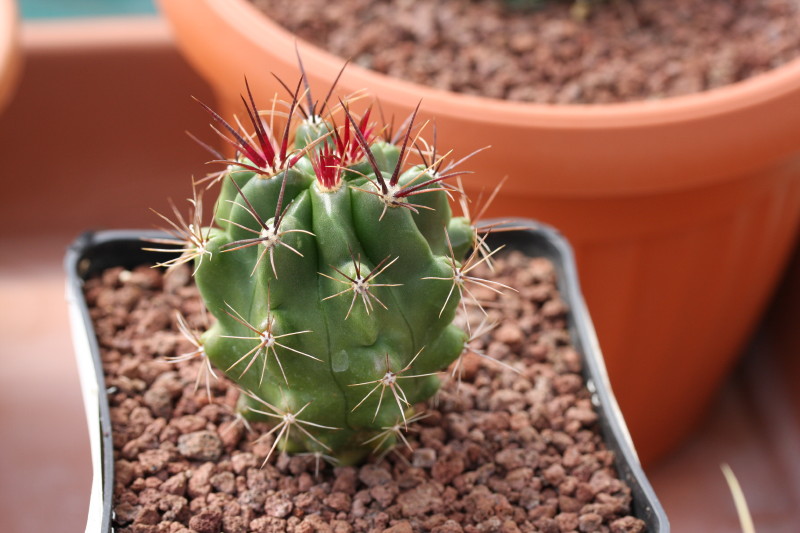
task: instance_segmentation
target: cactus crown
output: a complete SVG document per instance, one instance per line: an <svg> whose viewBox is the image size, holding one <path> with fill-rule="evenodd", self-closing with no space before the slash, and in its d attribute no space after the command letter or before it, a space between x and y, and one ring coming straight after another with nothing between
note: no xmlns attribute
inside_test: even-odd
<svg viewBox="0 0 800 533"><path fill-rule="evenodd" d="M203 356L205 376L214 375L209 362L241 387L240 411L246 418L267 421L273 429L262 438L272 438L272 449L319 454L345 464L358 462L371 451L383 452L401 440L408 423L423 417L413 406L434 395L440 382L437 375L460 357L473 337L486 331L485 323L473 333L466 319L465 330L453 323L458 310L478 303L470 291L471 284L499 291L497 284L470 276L471 268L491 257L481 233L466 217L453 217L448 199L464 193L447 181L463 173L438 152L435 143L429 145L421 137L415 111L395 135L391 126L375 124L372 105L359 115L351 109L352 99L331 105L333 87L323 101L313 101L304 73L285 103L275 100L269 112L259 111L248 84L243 99L249 129L233 125L205 105L220 136L236 150L233 159L217 158L226 168L206 178L207 186L220 184L211 227L202 226L202 192L193 194L190 217L184 218L176 208L168 229L181 243L182 256L164 264L169 267L192 261L196 283L215 322L201 335L180 324L195 350L173 360Z"/></svg>

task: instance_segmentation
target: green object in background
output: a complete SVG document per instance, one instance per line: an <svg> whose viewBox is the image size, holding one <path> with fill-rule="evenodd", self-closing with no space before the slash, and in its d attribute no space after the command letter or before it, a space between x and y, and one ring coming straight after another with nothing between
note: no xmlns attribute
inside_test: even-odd
<svg viewBox="0 0 800 533"><path fill-rule="evenodd" d="M19 0L18 3L22 19L45 19L112 16L137 15L153 15L157 13L153 0Z"/></svg>

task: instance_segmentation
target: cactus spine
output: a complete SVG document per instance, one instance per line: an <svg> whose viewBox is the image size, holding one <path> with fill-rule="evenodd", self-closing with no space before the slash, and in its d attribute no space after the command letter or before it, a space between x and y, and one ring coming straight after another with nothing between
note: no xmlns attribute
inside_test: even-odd
<svg viewBox="0 0 800 533"><path fill-rule="evenodd" d="M447 199L456 190L443 181L459 174L417 136L414 113L395 140L372 123L369 108L358 120L345 102L328 109L327 98L320 107L308 94L305 105L298 104L299 83L280 128L273 123L277 113L260 113L247 86L246 109L252 132L242 132L208 109L238 154L216 178L221 184L211 228L201 228L197 217L201 199L194 198L195 213L188 222L170 223L185 247L173 264L193 260L196 283L215 322L196 344L200 352L241 388L240 411L248 418L267 421L272 427L273 449L324 454L344 464L359 462L372 450L384 451L394 445L407 421L421 417L412 407L432 396L440 385L436 374L446 369L463 351L470 335L453 323L466 283L471 281L463 258L468 249L483 250L483 244L466 218L453 216ZM419 164L409 164L410 155L419 158Z"/></svg>

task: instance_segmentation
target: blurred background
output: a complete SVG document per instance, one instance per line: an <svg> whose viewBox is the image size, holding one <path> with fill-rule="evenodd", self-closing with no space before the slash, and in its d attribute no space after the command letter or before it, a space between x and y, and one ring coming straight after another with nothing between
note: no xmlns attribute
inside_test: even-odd
<svg viewBox="0 0 800 533"><path fill-rule="evenodd" d="M205 174L207 154L186 135L187 130L209 140L207 116L190 97L212 104L215 97L202 79L185 63L175 46L168 26L150 0L0 0L0 263L0 523L4 532L83 532L88 508L91 468L87 430L67 317L62 260L66 247L84 230L114 228L151 228L155 222L149 208L164 210L170 197L179 201L187 196L188 176ZM800 371L800 255L796 252L760 325L707 414L703 425L677 449L645 469L676 532L740 532L734 506L719 465L729 463L742 484L759 533L794 533L800 520Z"/></svg>

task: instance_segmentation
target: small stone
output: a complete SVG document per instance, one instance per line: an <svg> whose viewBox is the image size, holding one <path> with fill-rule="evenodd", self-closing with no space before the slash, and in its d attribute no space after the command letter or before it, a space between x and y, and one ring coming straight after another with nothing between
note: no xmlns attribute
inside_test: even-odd
<svg viewBox="0 0 800 533"><path fill-rule="evenodd" d="M240 422L235 420L222 423L219 428L219 434L224 446L227 450L234 450L239 443L244 435L245 428Z"/></svg>
<svg viewBox="0 0 800 533"><path fill-rule="evenodd" d="M438 483L446 484L450 483L453 479L464 471L465 465L463 459L459 456L455 456L446 460L438 460L433 466L431 470L431 475Z"/></svg>
<svg viewBox="0 0 800 533"><path fill-rule="evenodd" d="M511 489L519 491L523 490L528 484L533 477L533 468L521 467L510 471L506 477L506 481Z"/></svg>
<svg viewBox="0 0 800 533"><path fill-rule="evenodd" d="M232 454L231 458L232 468L236 474L241 474L250 468L255 468L258 466L258 462L256 458L252 453L246 452L240 452Z"/></svg>
<svg viewBox="0 0 800 533"><path fill-rule="evenodd" d="M460 414L456 413L448 413L445 417L445 427L453 438L461 440L468 436L470 429L470 425L466 418Z"/></svg>
<svg viewBox="0 0 800 533"><path fill-rule="evenodd" d="M536 42L535 34L528 32L515 32L509 39L509 46L512 51L522 53L529 51L535 46Z"/></svg>
<svg viewBox="0 0 800 533"><path fill-rule="evenodd" d="M400 507L403 516L408 517L416 517L425 514L441 504L441 498L434 484L426 483L399 495L397 501Z"/></svg>
<svg viewBox="0 0 800 533"><path fill-rule="evenodd" d="M216 510L206 509L192 516L189 521L189 527L198 533L218 533L222 519L222 513Z"/></svg>
<svg viewBox="0 0 800 533"><path fill-rule="evenodd" d="M553 377L553 387L557 393L562 395L567 394L573 394L579 391L583 386L583 380L581 376L577 374L564 374Z"/></svg>
<svg viewBox="0 0 800 533"><path fill-rule="evenodd" d="M213 475L210 479L210 483L216 491L231 494L235 493L235 477L233 473L226 471Z"/></svg>
<svg viewBox="0 0 800 533"><path fill-rule="evenodd" d="M195 498L199 496L203 496L207 494L211 491L211 487L209 481L215 467L214 463L208 462L191 471L188 482L187 493L190 497Z"/></svg>
<svg viewBox="0 0 800 533"><path fill-rule="evenodd" d="M611 522L610 527L611 533L641 533L646 530L646 526L643 521L634 517L624 517Z"/></svg>
<svg viewBox="0 0 800 533"><path fill-rule="evenodd" d="M372 487L376 485L389 483L393 480L391 473L379 466L369 464L362 467L359 471L358 479L368 487Z"/></svg>
<svg viewBox="0 0 800 533"><path fill-rule="evenodd" d="M519 468L525 465L525 451L519 448L508 448L503 450L502 450L495 455L495 462L508 470Z"/></svg>
<svg viewBox="0 0 800 533"><path fill-rule="evenodd" d="M566 410L565 417L568 420L575 420L585 427L590 426L598 421L598 415L594 410L588 407L572 407Z"/></svg>
<svg viewBox="0 0 800 533"><path fill-rule="evenodd" d="M148 450L140 453L138 459L144 470L148 474L155 474L164 468L170 459L170 455L168 451L161 449L157 449L153 450Z"/></svg>
<svg viewBox="0 0 800 533"><path fill-rule="evenodd" d="M534 522L538 529L542 533L561 533L561 530L558 526L556 522L553 518L545 517L540 518Z"/></svg>
<svg viewBox="0 0 800 533"><path fill-rule="evenodd" d="M559 350L555 363L556 368L561 371L568 371L577 374L581 372L582 364L580 354L573 348L570 347Z"/></svg>
<svg viewBox="0 0 800 533"><path fill-rule="evenodd" d="M573 476L566 476L563 480L558 486L558 492L563 495L572 496L574 495L577 488L578 483L577 479Z"/></svg>
<svg viewBox="0 0 800 533"><path fill-rule="evenodd" d="M520 412L525 406L525 398L523 394L513 390L503 389L494 392L490 398L489 407L493 412L502 410L512 412Z"/></svg>
<svg viewBox="0 0 800 533"><path fill-rule="evenodd" d="M577 486L575 493L575 497L583 503L589 503L594 499L595 493L590 484L586 482L580 482Z"/></svg>
<svg viewBox="0 0 800 533"><path fill-rule="evenodd" d="M264 505L264 512L268 515L277 518L284 518L290 514L294 507L292 502L287 495L280 493L274 493L267 496Z"/></svg>
<svg viewBox="0 0 800 533"><path fill-rule="evenodd" d="M352 501L350 496L343 492L333 492L323 500L324 504L333 509L339 511L350 511Z"/></svg>
<svg viewBox="0 0 800 533"><path fill-rule="evenodd" d="M219 458L223 451L223 446L219 437L215 432L207 431L199 431L183 435L178 440L178 450L180 454L189 459L201 461L215 461Z"/></svg>
<svg viewBox="0 0 800 533"><path fill-rule="evenodd" d="M388 508L393 502L398 492L397 486L393 484L388 484L384 485L378 485L369 489L369 495L384 508Z"/></svg>
<svg viewBox="0 0 800 533"><path fill-rule="evenodd" d="M182 496L185 494L187 486L187 476L182 472L172 476L162 483L161 490L166 493L178 496Z"/></svg>
<svg viewBox="0 0 800 533"><path fill-rule="evenodd" d="M431 529L431 533L463 533L463 529L461 525L457 522L453 520L448 520L440 525L436 526Z"/></svg>
<svg viewBox="0 0 800 533"><path fill-rule="evenodd" d="M582 505L577 499L569 496L562 495L558 497L558 505L560 510L564 513L577 513L581 509Z"/></svg>
<svg viewBox="0 0 800 533"><path fill-rule="evenodd" d="M161 417L165 418L170 416L172 411L172 396L169 390L159 387L151 387L143 394L143 403L148 406L152 412L157 417Z"/></svg>
<svg viewBox="0 0 800 533"><path fill-rule="evenodd" d="M162 521L172 521L186 523L190 516L190 507L188 502L185 497L168 494L163 494L158 503L158 507L162 514Z"/></svg>
<svg viewBox="0 0 800 533"><path fill-rule="evenodd" d="M520 345L524 337L522 332L518 325L510 321L503 323L497 330L495 333L495 339L498 341L510 346L515 347Z"/></svg>
<svg viewBox="0 0 800 533"><path fill-rule="evenodd" d="M200 431L206 428L207 421L204 417L197 415L185 415L171 420L170 424L178 429L182 435Z"/></svg>
<svg viewBox="0 0 800 533"><path fill-rule="evenodd" d="M345 493L352 496L356 491L356 487L358 479L358 473L356 469L352 467L341 467L335 469L335 479L331 490L335 492L337 491Z"/></svg>
<svg viewBox="0 0 800 533"><path fill-rule="evenodd" d="M412 459L412 463L415 467L422 468L430 468L436 461L437 455L435 450L430 448L419 448L414 451Z"/></svg>
<svg viewBox="0 0 800 533"><path fill-rule="evenodd" d="M128 502L123 502L114 506L114 520L121 524L126 524L135 520L141 510L141 506L136 505L136 506Z"/></svg>
<svg viewBox="0 0 800 533"><path fill-rule="evenodd" d="M115 482L125 486L129 485L141 472L137 473L137 469L135 463L122 459L115 461L114 472Z"/></svg>
<svg viewBox="0 0 800 533"><path fill-rule="evenodd" d="M561 464L555 463L543 471L543 476L548 483L554 486L558 486L563 480L566 474L564 468Z"/></svg>
<svg viewBox="0 0 800 533"><path fill-rule="evenodd" d="M152 504L146 505L140 508L134 520L134 524L153 525L158 524L161 518L156 506Z"/></svg>
<svg viewBox="0 0 800 533"><path fill-rule="evenodd" d="M273 517L264 516L255 519L250 522L250 529L251 533L282 533L287 531L285 520Z"/></svg>
<svg viewBox="0 0 800 533"><path fill-rule="evenodd" d="M175 269L169 270L167 275L163 279L163 285L165 293L173 293L178 292L180 288L186 286L192 278L192 273L190 269L186 268L181 268L179 269Z"/></svg>
<svg viewBox="0 0 800 533"><path fill-rule="evenodd" d="M594 513L588 513L580 515L578 522L578 529L583 533L593 533L599 530L601 525L603 521L602 517L598 514Z"/></svg>
<svg viewBox="0 0 800 533"><path fill-rule="evenodd" d="M559 528L563 532L567 532L576 530L578 526L579 522L578 515L573 512L563 512L555 516L555 521Z"/></svg>
<svg viewBox="0 0 800 533"><path fill-rule="evenodd" d="M242 516L223 515L222 522L222 533L247 533L247 522ZM312 529L311 533L313 533Z"/></svg>
<svg viewBox="0 0 800 533"><path fill-rule="evenodd" d="M333 520L331 523L331 533L352 533L353 528L348 521L342 520Z"/></svg>
<svg viewBox="0 0 800 533"><path fill-rule="evenodd" d="M249 509L253 512L258 513L263 512L263 505L265 498L263 491L256 489L245 489L247 490L240 491L238 496L237 501L244 509Z"/></svg>
<svg viewBox="0 0 800 533"><path fill-rule="evenodd" d="M411 525L408 521L403 521L397 523L391 527L383 530L383 533L415 533Z"/></svg>

